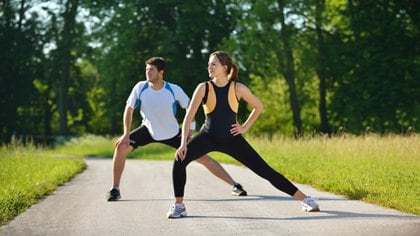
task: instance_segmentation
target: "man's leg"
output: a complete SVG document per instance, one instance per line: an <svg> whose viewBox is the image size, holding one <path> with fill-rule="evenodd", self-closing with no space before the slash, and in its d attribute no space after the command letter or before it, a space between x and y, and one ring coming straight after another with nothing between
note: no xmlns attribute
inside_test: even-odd
<svg viewBox="0 0 420 236"><path fill-rule="evenodd" d="M234 185L235 183L233 179L221 165L216 161L206 154L198 159L196 159L196 161L204 166L213 174L217 177L221 179L230 185Z"/></svg>
<svg viewBox="0 0 420 236"><path fill-rule="evenodd" d="M123 170L124 170L126 157L129 152L133 150L132 146L128 144L118 143L115 148L113 158L113 171L112 180L113 184L111 190L108 192L107 201L115 201L120 200L121 196L119 188L121 178Z"/></svg>
<svg viewBox="0 0 420 236"><path fill-rule="evenodd" d="M109 192L108 197L108 201L115 201L121 198L119 189L121 178L125 165L126 157L128 153L132 151L136 148L140 146L144 146L154 141L146 127L142 125L130 132L130 136L129 138L130 142L122 142L122 136L116 143L113 157L112 188Z"/></svg>
<svg viewBox="0 0 420 236"><path fill-rule="evenodd" d="M118 144L115 148L113 158L113 177L112 175L113 188L119 188L121 178L123 170L124 170L126 158L127 154L133 150L133 146L126 144Z"/></svg>
<svg viewBox="0 0 420 236"><path fill-rule="evenodd" d="M208 155L207 154L195 160L196 161L204 166L213 174L217 177L221 179L233 187L232 191L232 195L241 196L245 196L248 194L247 193L240 184L234 181L233 179L221 165L221 164L213 159Z"/></svg>

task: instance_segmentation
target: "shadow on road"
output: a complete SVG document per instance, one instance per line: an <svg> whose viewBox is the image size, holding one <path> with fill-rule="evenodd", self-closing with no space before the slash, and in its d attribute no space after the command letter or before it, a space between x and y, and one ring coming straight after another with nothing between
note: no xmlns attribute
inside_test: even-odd
<svg viewBox="0 0 420 236"><path fill-rule="evenodd" d="M384 218L388 219L392 218L397 219L417 219L417 217L415 216L387 215L389 214L376 214L358 213L339 211L323 211L319 212L313 213L308 213L308 215L303 217L259 217L253 216L255 217L233 216L207 216L191 215L187 217L181 219L191 218L198 219L228 219L249 220L323 220L327 219L360 218Z"/></svg>
<svg viewBox="0 0 420 236"><path fill-rule="evenodd" d="M326 220L331 219L370 218L397 219L414 220L419 218L417 216L407 215L383 214L367 213L340 211L323 210L322 212L308 213L304 216L292 217L259 217L255 216L251 217L243 216L233 216L191 215L182 219L194 218L197 219L227 219L250 220ZM199 198L185 199L189 202L229 202L252 201L297 201L290 197L284 196L262 195L249 195L244 197L219 198L207 199ZM123 199L111 204L119 203L140 201L141 202L172 201L172 198L146 198L142 199ZM319 198L320 201L354 201L344 198Z"/></svg>

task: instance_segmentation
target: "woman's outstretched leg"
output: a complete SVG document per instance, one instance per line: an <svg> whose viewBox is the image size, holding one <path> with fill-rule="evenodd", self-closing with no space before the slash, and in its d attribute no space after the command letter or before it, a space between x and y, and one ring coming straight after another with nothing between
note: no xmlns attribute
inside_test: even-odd
<svg viewBox="0 0 420 236"><path fill-rule="evenodd" d="M302 201L302 210L309 211L319 211L319 206L314 198L309 197L297 188L294 184L281 174L275 170L265 162L262 158L242 136L236 136L235 139L234 144L226 145L226 154L230 155L253 171L255 173L268 181L275 187L279 190L286 193L296 199Z"/></svg>

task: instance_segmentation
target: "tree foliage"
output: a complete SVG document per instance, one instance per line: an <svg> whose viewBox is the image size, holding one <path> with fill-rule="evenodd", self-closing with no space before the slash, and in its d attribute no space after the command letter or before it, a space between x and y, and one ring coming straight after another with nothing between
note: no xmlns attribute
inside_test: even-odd
<svg viewBox="0 0 420 236"><path fill-rule="evenodd" d="M240 81L246 84L263 100L266 110L250 132L257 134L283 134L299 136L304 132L336 132L343 129L348 132L359 133L369 130L376 132L405 132L419 129L420 67L419 6L415 1L401 0L346 0L218 0L206 1L186 0L182 1L106 0L26 0L0 2L0 102L3 111L0 115L0 142L8 142L13 135L46 139L59 135L79 135L84 133L117 134L121 132L122 111L129 92L136 82L144 79L144 61L152 56L164 56L168 63L165 79L180 84L189 95L197 84L207 79L206 67L209 53L219 49L229 51L240 66ZM250 107L241 106L239 120L244 120ZM204 117L200 114L197 118L201 122Z"/></svg>

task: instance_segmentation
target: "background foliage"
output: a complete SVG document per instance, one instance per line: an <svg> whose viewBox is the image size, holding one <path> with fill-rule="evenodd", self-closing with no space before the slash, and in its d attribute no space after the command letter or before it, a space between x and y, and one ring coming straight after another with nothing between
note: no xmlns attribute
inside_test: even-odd
<svg viewBox="0 0 420 236"><path fill-rule="evenodd" d="M0 116L0 139L3 144L9 142L12 136L23 136L46 141L55 136L80 135L86 133L118 135L121 131L122 112L126 98L136 82L144 79L144 61L152 56L163 56L168 60L167 80L181 85L189 95L198 83L207 79L206 67L209 53L221 49L231 53L240 66L240 80L248 85L264 102L266 110L252 130L253 134L281 134L298 136L314 132L329 133L344 130L351 133L374 132L388 132L405 133L419 130L420 104L420 43L420 6L416 1L402 0L309 0L217 0L207 1L185 0L181 1L103 0L2 0L0 5L0 102L2 109ZM242 112L242 120L247 113Z"/></svg>

